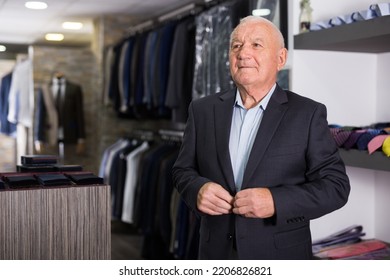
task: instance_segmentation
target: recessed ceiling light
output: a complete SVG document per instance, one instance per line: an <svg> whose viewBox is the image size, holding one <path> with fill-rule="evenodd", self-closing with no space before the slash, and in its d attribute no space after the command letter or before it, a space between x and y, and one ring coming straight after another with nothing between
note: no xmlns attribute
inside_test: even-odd
<svg viewBox="0 0 390 280"><path fill-rule="evenodd" d="M0 45L0 52L5 52L6 50L6 46L2 45Z"/></svg>
<svg viewBox="0 0 390 280"><path fill-rule="evenodd" d="M78 30L82 28L83 26L84 25L80 22L63 22L62 25L63 28L65 29Z"/></svg>
<svg viewBox="0 0 390 280"><path fill-rule="evenodd" d="M25 2L25 6L26 8L39 10L46 9L48 7L47 3L38 1L27 1L29 2Z"/></svg>
<svg viewBox="0 0 390 280"><path fill-rule="evenodd" d="M62 41L64 39L64 35L59 33L48 33L45 35L45 39L49 41Z"/></svg>
<svg viewBox="0 0 390 280"><path fill-rule="evenodd" d="M255 16L263 16L261 17L269 15L271 13L270 9L256 9L252 11L252 15Z"/></svg>

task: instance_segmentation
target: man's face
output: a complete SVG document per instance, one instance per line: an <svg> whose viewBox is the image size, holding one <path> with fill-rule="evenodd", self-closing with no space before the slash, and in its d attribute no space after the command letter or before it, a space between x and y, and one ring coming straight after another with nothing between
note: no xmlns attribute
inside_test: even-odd
<svg viewBox="0 0 390 280"><path fill-rule="evenodd" d="M284 66L286 58L286 51L281 45L273 29L265 23L253 22L247 22L238 27L233 35L229 55L230 69L232 77L238 86L243 86L270 87L275 83L278 71Z"/></svg>

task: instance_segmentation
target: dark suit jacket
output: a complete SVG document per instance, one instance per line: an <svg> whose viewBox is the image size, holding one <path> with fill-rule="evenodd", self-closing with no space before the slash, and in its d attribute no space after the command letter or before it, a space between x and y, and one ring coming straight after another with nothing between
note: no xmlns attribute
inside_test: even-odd
<svg viewBox="0 0 390 280"><path fill-rule="evenodd" d="M65 87L65 96L63 105L62 116L63 121L64 137L63 142L73 144L77 143L78 139L85 139L84 107L83 102L83 95L81 86L67 80ZM49 95L39 92L37 99L37 105L36 122L34 132L34 139L39 141L48 142L47 135L53 127L47 126L47 120L48 116L47 111L50 109L46 107L49 103L51 107L55 108L54 100L50 91ZM50 99L45 102L45 98Z"/></svg>
<svg viewBox="0 0 390 280"><path fill-rule="evenodd" d="M173 169L173 176L175 185L189 207L201 216L199 258L204 259L228 259L235 238L239 259L308 259L312 257L311 245L310 220L320 217L341 207L347 202L350 189L349 180L345 172L345 167L339 156L337 148L329 130L326 118L326 106L289 91L285 91L277 86L264 113L245 171L242 188L269 187L273 196L276 213L272 218L265 219L255 218L247 218L233 214L228 215L210 216L199 212L196 206L197 194L202 185L210 181L222 184L233 196L235 187L229 152L229 136L236 89L213 95L193 101L189 108L189 116L180 153Z"/></svg>

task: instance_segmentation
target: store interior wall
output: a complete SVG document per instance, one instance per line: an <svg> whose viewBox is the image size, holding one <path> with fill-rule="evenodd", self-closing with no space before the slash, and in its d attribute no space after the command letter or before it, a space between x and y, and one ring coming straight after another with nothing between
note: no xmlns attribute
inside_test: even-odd
<svg viewBox="0 0 390 280"><path fill-rule="evenodd" d="M386 108L390 98L388 92L390 82L387 76L390 63L390 57L389 53L379 54L300 50L289 51L292 58L292 90L321 102L327 106L329 123L334 124L357 126L364 126L379 122L388 122L390 118L390 111ZM345 207L321 218L312 221L312 231L313 239L320 238L354 224L361 224L366 234L366 238L377 238L390 242L390 225L386 222L390 207L388 201L390 194L388 183L390 179L390 173L386 172L346 166L351 183L351 192L349 200ZM351 0L340 1L336 0L323 1L317 0L311 0L311 5L313 9L313 22L325 20L338 15L342 15L366 9L374 2L368 0L355 1ZM294 34L298 34L299 1L295 0L293 6Z"/></svg>

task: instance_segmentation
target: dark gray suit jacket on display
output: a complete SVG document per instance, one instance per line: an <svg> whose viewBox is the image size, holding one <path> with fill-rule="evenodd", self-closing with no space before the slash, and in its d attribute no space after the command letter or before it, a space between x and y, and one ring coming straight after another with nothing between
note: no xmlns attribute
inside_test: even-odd
<svg viewBox="0 0 390 280"><path fill-rule="evenodd" d="M62 106L62 113L64 136L63 142L67 144L76 144L79 139L85 139L84 107L83 100L83 94L81 86L67 80L66 79L64 99ZM56 145L58 140L58 114L52 92L49 86L42 86L42 90L38 93L34 132L34 140L38 140L43 142L47 142L52 145Z"/></svg>
<svg viewBox="0 0 390 280"><path fill-rule="evenodd" d="M350 189L349 180L345 172L345 167L339 155L338 150L328 128L326 109L324 105L281 88L277 86L267 106L248 161L244 176L242 189L268 186L273 196L276 213L272 218L263 219L257 218L246 218L235 214L212 216L200 213L196 206L197 194L203 184L211 181L221 184L234 196L235 190L233 174L229 152L229 136L236 89L209 96L193 101L189 108L189 115L181 150L173 169L173 176L175 185L189 207L198 213L201 219L199 259L229 259L235 238L239 259L312 259L310 221L329 213L343 206L347 202Z"/></svg>

